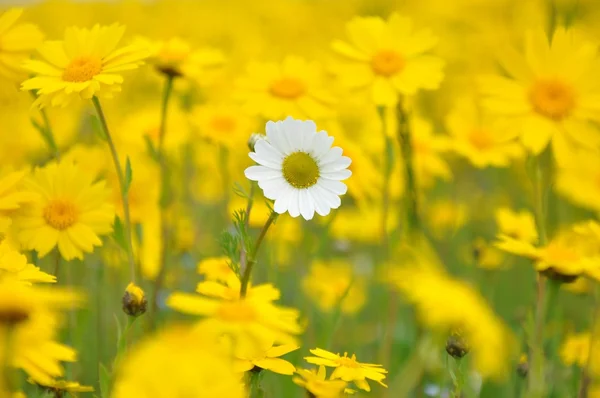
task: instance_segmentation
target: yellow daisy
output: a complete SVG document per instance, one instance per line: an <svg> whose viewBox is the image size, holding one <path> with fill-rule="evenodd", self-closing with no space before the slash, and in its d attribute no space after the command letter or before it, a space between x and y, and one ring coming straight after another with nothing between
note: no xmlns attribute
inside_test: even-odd
<svg viewBox="0 0 600 398"><path fill-rule="evenodd" d="M26 170L16 171L10 171L4 170L0 175L0 217L4 216L8 216L13 212L21 207L22 205L32 201L36 198L36 195L26 190L23 185L23 182L28 173Z"/></svg>
<svg viewBox="0 0 600 398"><path fill-rule="evenodd" d="M560 350L560 357L563 363L568 366L575 365L581 368L585 367L588 361L590 351L590 347L592 338L589 332L584 333L570 334L565 339ZM597 355L600 355L600 346L599 346Z"/></svg>
<svg viewBox="0 0 600 398"><path fill-rule="evenodd" d="M507 207L503 207L496 210L495 215L496 223L498 228L499 234L508 236L518 240L524 241L530 243L536 243L538 239L538 235L534 217L531 212L524 210L517 212Z"/></svg>
<svg viewBox="0 0 600 398"><path fill-rule="evenodd" d="M347 383L342 380L326 380L326 368L322 365L317 369L310 370L302 369L298 369L296 373L298 375L293 378L294 383L304 388L308 392L309 396L317 398L340 398L346 389Z"/></svg>
<svg viewBox="0 0 600 398"><path fill-rule="evenodd" d="M300 347L294 344L290 344L275 346L272 341L265 341L252 347L237 348L234 352L235 357L233 366L235 371L242 373L257 368L271 371L278 374L291 375L296 371L295 367L290 363L280 358L279 357L296 350Z"/></svg>
<svg viewBox="0 0 600 398"><path fill-rule="evenodd" d="M94 392L94 387L82 385L77 382L68 381L64 380L56 380L51 383L47 384L35 383L45 388L44 389L48 392L54 394L54 396L62 397L67 395L77 397L77 393L84 392Z"/></svg>
<svg viewBox="0 0 600 398"><path fill-rule="evenodd" d="M34 24L17 24L17 21L24 11L20 8L11 8L0 15L0 86L3 90L6 86L12 86L21 81L26 75L22 67L22 63L41 42L44 38L41 32Z"/></svg>
<svg viewBox="0 0 600 398"><path fill-rule="evenodd" d="M597 152L579 151L573 159L574 160L559 166L556 175L556 184L555 188L558 193L572 203L587 209L600 213L600 156Z"/></svg>
<svg viewBox="0 0 600 398"><path fill-rule="evenodd" d="M379 17L356 17L346 24L348 42L337 40L332 43L333 50L342 57L342 61L332 68L346 87L360 89L368 89L375 104L382 105L390 105L396 103L399 95L414 95L421 89L437 89L443 78L443 60L429 53L437 44L437 37L427 30L414 30L411 19L393 13L386 21Z"/></svg>
<svg viewBox="0 0 600 398"><path fill-rule="evenodd" d="M350 358L346 353L342 356L327 351L319 348L309 350L314 356L307 357L303 358L308 362L313 364L326 366L336 368L330 376L331 380L340 379L346 382L353 382L359 388L366 391L371 391L367 379L375 381L381 385L387 387L383 382L386 376L387 372L381 365L358 362L354 353Z"/></svg>
<svg viewBox="0 0 600 398"><path fill-rule="evenodd" d="M117 24L107 26L96 25L91 29L72 27L66 29L63 41L47 41L38 50L42 60L28 60L23 67L35 76L22 83L22 90L36 90L39 97L35 104L41 106L65 106L78 97L85 99L90 99L94 96L109 98L120 91L123 79L120 73L129 70L136 69L149 54L148 49L139 43L117 48L126 28Z"/></svg>
<svg viewBox="0 0 600 398"><path fill-rule="evenodd" d="M288 56L280 64L272 63L253 63L248 66L246 75L237 81L237 97L241 102L244 110L253 115L259 115L272 120L283 119L288 116L299 118L317 119L329 115L335 101L329 92L323 69L318 62L311 62L295 56Z"/></svg>
<svg viewBox="0 0 600 398"><path fill-rule="evenodd" d="M256 129L256 124L254 119L244 113L240 107L234 105L220 104L212 104L208 103L197 107L191 113L190 120L194 128L195 134L209 141L217 143L230 149L243 148L247 143L250 136Z"/></svg>
<svg viewBox="0 0 600 398"><path fill-rule="evenodd" d="M523 149L515 139L515 135L499 129L496 124L478 110L474 100L464 99L458 101L446 119L446 125L452 140L451 147L454 152L465 158L474 166L478 168L493 167L508 167L512 161L524 154Z"/></svg>
<svg viewBox="0 0 600 398"><path fill-rule="evenodd" d="M444 180L452 180L452 172L448 164L441 155L451 150L450 142L447 137L438 134L434 134L432 125L426 120L420 117L413 117L411 120L411 128L414 165L417 181L418 184L423 187L428 187L432 185L436 178L440 178Z"/></svg>
<svg viewBox="0 0 600 398"><path fill-rule="evenodd" d="M526 35L523 53L519 53L513 50L502 51L499 60L508 76L493 75L482 77L481 88L485 97L483 103L492 115L502 118L507 124L517 128L520 139L527 150L534 154L540 154L552 141L554 156L561 162L568 158L570 151L575 147L597 148L600 143L600 135L594 123L600 121L600 102L598 98L600 91L600 78L597 73L598 57L596 45L577 35L574 31L558 28L553 34L550 43L543 29L532 30Z"/></svg>
<svg viewBox="0 0 600 398"><path fill-rule="evenodd" d="M221 257L211 257L200 261L197 266L197 270L198 274L203 275L207 280L212 281L226 282L234 277L234 278L238 278L230 266L230 258L223 256Z"/></svg>
<svg viewBox="0 0 600 398"><path fill-rule="evenodd" d="M64 161L59 163L51 163L42 168L37 168L28 182L29 189L38 195L37 199L15 217L16 238L25 248L36 250L40 256L44 256L57 246L63 258L70 260L74 258L83 259L83 252L92 252L94 247L103 245L98 235L105 235L111 232L114 218L114 208L108 201L109 193L104 182L94 182L94 176L82 172L72 163Z"/></svg>
<svg viewBox="0 0 600 398"><path fill-rule="evenodd" d="M11 278L22 283L28 284L37 283L52 283L56 282L56 276L48 274L40 270L40 268L29 263L26 256L13 249L8 242L2 241L0 244L0 278Z"/></svg>

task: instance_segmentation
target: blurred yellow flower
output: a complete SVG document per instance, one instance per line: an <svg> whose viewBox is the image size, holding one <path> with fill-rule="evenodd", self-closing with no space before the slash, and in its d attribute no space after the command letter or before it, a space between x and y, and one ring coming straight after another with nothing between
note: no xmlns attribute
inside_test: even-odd
<svg viewBox="0 0 600 398"><path fill-rule="evenodd" d="M53 381L48 384L39 383L35 383L40 385L49 392L55 396L62 397L68 394L73 397L77 397L77 393L84 392L94 392L94 388L90 386L81 385L80 383L71 381L61 380Z"/></svg>
<svg viewBox="0 0 600 398"><path fill-rule="evenodd" d="M171 326L157 335L147 338L136 346L126 358L119 369L111 397L116 398L171 398L177 396L185 396L191 398L212 398L216 397L239 398L246 397L243 384L232 368L232 357L211 343L213 336L203 330L191 329L178 326Z"/></svg>
<svg viewBox="0 0 600 398"><path fill-rule="evenodd" d="M26 170L14 171L3 170L0 174L0 217L4 217L8 216L23 205L36 199L36 195L28 191L24 186L23 182L28 173Z"/></svg>
<svg viewBox="0 0 600 398"><path fill-rule="evenodd" d="M56 282L56 276L41 271L40 268L29 263L26 256L13 249L8 242L2 241L0 244L0 278L10 278L25 284L40 283L52 283Z"/></svg>
<svg viewBox="0 0 600 398"><path fill-rule="evenodd" d="M262 341L254 347L243 347L237 348L234 352L234 362L233 366L235 371L240 373L249 371L256 367L261 369L268 370L278 374L291 375L296 371L295 367L289 362L284 360L279 357L296 350L300 347L294 344L290 344L275 346L272 341Z"/></svg>
<svg viewBox="0 0 600 398"><path fill-rule="evenodd" d="M434 267L421 265L417 266L397 267L392 270L389 279L417 309L418 318L425 326L442 333L448 333L459 328L471 348L471 352L474 357L474 366L483 378L503 379L507 374L514 346L513 338L509 330L478 293L469 285L459 280L454 279L441 270Z"/></svg>
<svg viewBox="0 0 600 398"><path fill-rule="evenodd" d="M499 61L509 77L497 75L486 76L481 78L481 88L485 96L484 104L491 114L499 117L516 129L522 143L532 154L539 154L552 141L554 155L560 163L570 158L572 149L577 147L596 148L600 143L600 135L593 123L599 121L600 103L596 100L599 93L600 80L596 72L598 61L597 44L582 37L575 31L559 27L554 31L550 43L543 29L532 30L527 33L525 39L524 53L519 53L512 49L501 50Z"/></svg>
<svg viewBox="0 0 600 398"><path fill-rule="evenodd" d="M220 257L211 257L200 261L197 265L197 270L198 274L202 275L209 281L216 281L224 283L232 279L232 277L237 279L237 276L230 266L230 259L225 256Z"/></svg>
<svg viewBox="0 0 600 398"><path fill-rule="evenodd" d="M568 366L575 365L583 369L587 364L590 353L591 335L588 331L584 333L570 334L565 339L560 349L560 357L563 363ZM595 344L598 346L595 354L597 358L600 358L600 344Z"/></svg>
<svg viewBox="0 0 600 398"><path fill-rule="evenodd" d="M465 158L474 166L478 168L493 167L508 167L514 159L518 158L524 154L522 147L515 139L515 135L499 129L495 123L483 114L473 99L463 99L458 101L446 119L446 125L452 138L451 147L454 152Z"/></svg>
<svg viewBox="0 0 600 398"><path fill-rule="evenodd" d="M304 291L318 306L323 312L331 312L339 309L345 314L353 314L359 311L364 305L366 300L365 285L364 280L356 275L350 263L342 260L332 260L330 261L316 261L311 264L309 272L302 280L302 287Z"/></svg>
<svg viewBox="0 0 600 398"><path fill-rule="evenodd" d="M396 103L399 95L414 95L421 89L436 89L442 81L444 62L439 58L428 53L437 44L437 38L429 30L414 30L411 19L392 13L387 22L379 17L356 17L347 23L346 31L349 42L337 40L332 43L333 50L345 60L332 67L333 72L337 74L344 85L351 88L364 88L368 89L375 104L382 105L390 105Z"/></svg>
<svg viewBox="0 0 600 398"><path fill-rule="evenodd" d="M209 104L205 104L194 108L190 116L191 123L195 127L194 132L197 136L224 146L230 149L241 148L245 148L252 132L256 130L256 124L252 117L245 114L239 106L223 104L217 105Z"/></svg>
<svg viewBox="0 0 600 398"><path fill-rule="evenodd" d="M494 270L499 268L503 265L505 258L504 253L490 243L480 238L473 243L472 251L476 266L486 270Z"/></svg>
<svg viewBox="0 0 600 398"><path fill-rule="evenodd" d="M314 356L305 357L304 359L311 364L321 365L336 368L330 376L331 380L340 379L346 382L353 382L359 388L366 391L370 391L370 387L366 379L375 381L381 385L387 387L383 382L386 376L387 372L381 365L358 362L355 355L348 357L346 353L342 356L327 351L319 348L309 350Z"/></svg>
<svg viewBox="0 0 600 398"><path fill-rule="evenodd" d="M48 105L57 106L66 106L76 98L90 99L94 96L109 98L121 90L123 79L119 72L135 69L140 66L149 54L148 50L145 46L133 44L125 47L117 48L125 30L123 26L116 24L108 26L95 25L92 29L72 27L66 29L63 41L47 41L38 50L43 60L27 60L23 67L35 76L23 82L21 86L22 90L36 90L38 95L37 105L41 107Z"/></svg>
<svg viewBox="0 0 600 398"><path fill-rule="evenodd" d="M530 243L536 243L538 239L538 235L534 217L529 211L521 210L523 211L516 212L509 208L504 207L496 210L495 215L496 223L498 228L499 234L505 235L510 237Z"/></svg>
<svg viewBox="0 0 600 398"><path fill-rule="evenodd" d="M600 155L596 152L579 151L573 159L573 161L560 165L557 170L555 188L558 193L569 201L574 204L593 211L600 212Z"/></svg>
<svg viewBox="0 0 600 398"><path fill-rule="evenodd" d="M92 252L94 247L103 245L98 235L104 235L111 232L114 218L114 209L108 202L109 193L103 181L95 182L95 176L81 172L73 163L65 161L58 163L54 162L35 170L32 177L28 182L29 189L38 195L38 199L16 216L14 222L17 233L17 238L25 248L36 250L41 258L57 246L63 258L70 260L74 258L83 259L83 252Z"/></svg>
<svg viewBox="0 0 600 398"><path fill-rule="evenodd" d="M411 125L412 144L414 157L414 167L418 184L423 187L428 187L432 185L436 178L440 178L444 180L452 180L452 172L446 161L441 156L452 148L448 137L433 133L433 127L429 121L417 116L412 118L410 123Z"/></svg>
<svg viewBox="0 0 600 398"><path fill-rule="evenodd" d="M304 388L310 396L317 398L340 398L345 390L347 385L346 381L340 380L326 380L326 370L324 366L320 365L317 372L316 368L311 370L299 369L295 373L299 376L294 376L293 379L294 383Z"/></svg>
<svg viewBox="0 0 600 398"><path fill-rule="evenodd" d="M43 35L39 29L33 24L17 24L17 21L23 12L23 8L11 8L0 14L0 92L10 87L16 89L16 84L21 82L26 75L22 67L22 63L41 42L43 39Z"/></svg>
<svg viewBox="0 0 600 398"><path fill-rule="evenodd" d="M467 205L452 200L442 199L438 199L428 203L425 207L424 213L432 235L438 239L441 239L445 237L449 234L451 235L456 233L467 221L468 217Z"/></svg>
<svg viewBox="0 0 600 398"><path fill-rule="evenodd" d="M244 110L253 115L259 115L271 120L278 120L286 117L318 119L331 113L331 107L336 100L330 94L323 70L320 64L314 61L310 62L302 58L294 56L288 56L280 64L272 63L252 63L248 66L246 75L238 80L236 95L241 102Z"/></svg>

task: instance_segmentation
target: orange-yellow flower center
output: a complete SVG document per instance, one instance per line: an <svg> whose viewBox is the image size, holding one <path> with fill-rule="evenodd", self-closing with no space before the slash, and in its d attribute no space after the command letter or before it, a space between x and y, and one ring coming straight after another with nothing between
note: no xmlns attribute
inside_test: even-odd
<svg viewBox="0 0 600 398"><path fill-rule="evenodd" d="M235 130L236 124L235 120L229 116L215 116L211 121L211 126L215 131L223 133L230 133Z"/></svg>
<svg viewBox="0 0 600 398"><path fill-rule="evenodd" d="M69 200L56 199L49 202L43 210L43 217L48 225L55 229L62 230L67 229L77 222L78 216L78 211L76 205Z"/></svg>
<svg viewBox="0 0 600 398"><path fill-rule="evenodd" d="M352 368L359 368L360 364L356 361L354 354L352 357L347 357L347 354L343 355L345 356L339 358L338 361L339 365L343 367Z"/></svg>
<svg viewBox="0 0 600 398"><path fill-rule="evenodd" d="M100 58L88 56L74 58L71 62L65 69L62 76L64 81L73 82L83 82L90 81L95 76L99 74L102 70L102 62Z"/></svg>
<svg viewBox="0 0 600 398"><path fill-rule="evenodd" d="M567 84L558 80L552 79L543 79L534 83L529 93L529 99L531 104L536 112L541 115L558 121L568 116L575 106L575 94L572 88Z"/></svg>
<svg viewBox="0 0 600 398"><path fill-rule="evenodd" d="M301 96L305 93L306 89L304 82L296 78L286 77L274 81L270 86L269 90L272 95L278 97L285 99L295 99Z"/></svg>
<svg viewBox="0 0 600 398"><path fill-rule="evenodd" d="M373 56L371 60L371 66L373 71L377 74L382 76L387 77L391 76L399 72L404 68L405 62L402 56L395 51L387 50L382 50Z"/></svg>
<svg viewBox="0 0 600 398"><path fill-rule="evenodd" d="M289 184L296 188L301 189L308 188L317 183L319 176L319 168L317 162L308 154L304 152L294 152L286 157L283 161L282 169L284 177Z"/></svg>
<svg viewBox="0 0 600 398"><path fill-rule="evenodd" d="M257 316L255 309L247 301L243 300L239 300L231 302L223 302L217 312L217 316L221 319L228 322L232 322L247 323L251 322L255 320Z"/></svg>
<svg viewBox="0 0 600 398"><path fill-rule="evenodd" d="M469 134L468 138L470 143L477 149L481 151L486 150L490 148L495 144L492 138L486 131L480 130L474 130Z"/></svg>

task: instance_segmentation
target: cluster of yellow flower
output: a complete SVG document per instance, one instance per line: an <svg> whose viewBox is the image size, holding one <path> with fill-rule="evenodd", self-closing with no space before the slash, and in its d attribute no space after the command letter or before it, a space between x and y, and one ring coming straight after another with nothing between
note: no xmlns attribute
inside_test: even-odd
<svg viewBox="0 0 600 398"><path fill-rule="evenodd" d="M0 397L66 396L94 392L102 397L259 397L307 395L314 398L337 398L352 394L468 396L600 396L600 96L598 20L600 9L592 0L535 2L525 7L515 0L396 3L381 1L188 2L167 0L148 3L114 2L87 4L48 1L26 8L0 9L0 195ZM312 366L300 367L299 349L316 346L338 351L341 355L316 347L303 359ZM372 393L368 379L380 385ZM360 363L356 356L380 363Z"/></svg>

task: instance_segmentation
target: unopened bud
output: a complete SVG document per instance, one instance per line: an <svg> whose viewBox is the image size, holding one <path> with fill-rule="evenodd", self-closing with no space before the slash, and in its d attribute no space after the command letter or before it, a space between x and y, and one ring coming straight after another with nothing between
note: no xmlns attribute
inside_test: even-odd
<svg viewBox="0 0 600 398"><path fill-rule="evenodd" d="M262 139L265 139L266 137L265 135L257 133L253 133L250 137L248 141L248 146L251 151L254 151L256 142L257 142Z"/></svg>
<svg viewBox="0 0 600 398"><path fill-rule="evenodd" d="M448 354L457 359L464 357L469 351L469 347L467 342L465 338L459 333L452 333L448 338L446 345L446 350Z"/></svg>
<svg viewBox="0 0 600 398"><path fill-rule="evenodd" d="M127 315L131 316L136 317L145 313L147 306L147 302L144 291L138 286L131 282L127 287L124 295L122 301L123 306L123 310Z"/></svg>
<svg viewBox="0 0 600 398"><path fill-rule="evenodd" d="M523 354L520 358L519 362L516 369L517 373L517 374L523 378L527 377L529 369L529 365L527 355Z"/></svg>

